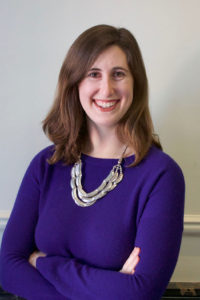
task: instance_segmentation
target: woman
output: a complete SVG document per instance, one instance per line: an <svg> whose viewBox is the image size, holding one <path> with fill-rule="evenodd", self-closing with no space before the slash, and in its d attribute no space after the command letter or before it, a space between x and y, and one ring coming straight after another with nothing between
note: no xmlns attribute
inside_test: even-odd
<svg viewBox="0 0 200 300"><path fill-rule="evenodd" d="M155 138L148 106L148 91L146 74L141 54L135 39L128 30L105 25L98 25L83 32L72 45L63 63L59 77L56 97L52 108L43 123L43 127L53 144L43 150L33 158L24 177L10 218L4 234L1 252L1 283L6 290L28 299L40 300L44 299L109 300L125 299L144 300L160 299L167 286L176 264L180 247L183 228L184 190L184 180L180 168L168 155L162 152L160 143Z"/></svg>

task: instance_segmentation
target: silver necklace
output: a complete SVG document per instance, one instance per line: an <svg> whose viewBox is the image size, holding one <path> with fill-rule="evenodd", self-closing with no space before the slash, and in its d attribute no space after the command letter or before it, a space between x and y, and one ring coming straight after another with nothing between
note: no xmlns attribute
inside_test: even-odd
<svg viewBox="0 0 200 300"><path fill-rule="evenodd" d="M76 162L72 168L71 173L71 179L70 183L72 190L72 197L77 205L83 207L91 206L92 205L99 199L103 197L110 191L114 189L122 179L123 178L123 174L121 165L123 158L125 152L127 148L127 145L125 149L123 152L121 157L116 165L114 165L112 169L108 175L103 181L99 187L93 191L89 193L86 193L83 189L81 181L82 175L82 163L81 158Z"/></svg>

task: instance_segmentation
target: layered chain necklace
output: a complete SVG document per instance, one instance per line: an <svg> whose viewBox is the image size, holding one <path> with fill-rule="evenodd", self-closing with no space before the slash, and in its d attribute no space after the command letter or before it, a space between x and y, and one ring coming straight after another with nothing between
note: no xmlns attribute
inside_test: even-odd
<svg viewBox="0 0 200 300"><path fill-rule="evenodd" d="M72 197L77 205L83 207L87 207L92 205L99 199L103 197L109 192L115 188L122 179L123 177L122 167L121 165L127 146L123 152L121 157L116 165L114 165L112 169L108 175L103 181L98 188L93 191L89 193L86 193L83 189L81 181L82 177L82 165L81 156L79 159L74 165L72 168L71 173L71 179L70 183L72 190Z"/></svg>

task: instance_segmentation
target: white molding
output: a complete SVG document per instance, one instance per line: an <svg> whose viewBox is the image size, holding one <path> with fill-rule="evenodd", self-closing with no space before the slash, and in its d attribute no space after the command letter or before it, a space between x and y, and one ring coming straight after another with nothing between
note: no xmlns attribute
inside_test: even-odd
<svg viewBox="0 0 200 300"><path fill-rule="evenodd" d="M193 233L197 234L198 232L200 235L200 215L197 215L189 214L184 216L184 233L189 234L193 234Z"/></svg>
<svg viewBox="0 0 200 300"><path fill-rule="evenodd" d="M6 226L8 220L10 216L11 211L7 210L0 210L0 231L1 231L3 232Z"/></svg>
<svg viewBox="0 0 200 300"><path fill-rule="evenodd" d="M197 215L191 214L188 214L184 215L184 233L188 234L199 233L200 235L200 214L195 214ZM5 227L11 212L12 211L6 210L0 210L0 230L3 230Z"/></svg>
<svg viewBox="0 0 200 300"><path fill-rule="evenodd" d="M8 219L10 215L11 211L9 210L0 210L0 219Z"/></svg>
<svg viewBox="0 0 200 300"><path fill-rule="evenodd" d="M200 215L188 214L184 216L184 223L193 223L200 224Z"/></svg>

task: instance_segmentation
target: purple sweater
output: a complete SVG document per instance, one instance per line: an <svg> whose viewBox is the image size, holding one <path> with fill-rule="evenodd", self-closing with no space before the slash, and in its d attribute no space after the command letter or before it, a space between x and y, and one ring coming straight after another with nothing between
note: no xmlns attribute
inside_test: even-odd
<svg viewBox="0 0 200 300"><path fill-rule="evenodd" d="M117 187L93 205L85 208L77 206L71 196L70 179L70 173L72 166L65 166L60 162L50 166L45 160L52 155L53 145L46 148L34 157L29 166L22 181L12 213L4 233L1 250L0 265L0 278L3 288L8 291L30 300L145 300L160 299L166 288L175 267L180 249L183 227L184 199L184 178L178 165L167 155L160 150L153 146L140 164L135 167L128 168L125 166L134 160L134 156L126 157L122 164L124 177ZM103 159L82 155L83 169L82 186L88 193L98 187L117 161L116 159ZM136 245L141 248L140 259L134 275L124 274L119 271ZM28 262L29 255L36 249L48 254L46 258L38 258L35 269Z"/></svg>

